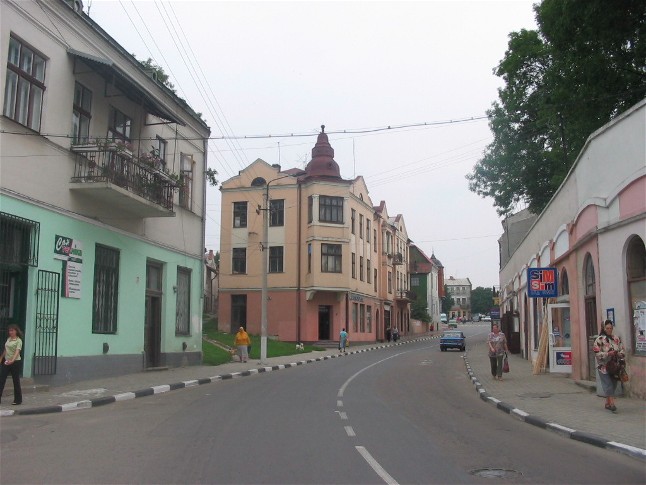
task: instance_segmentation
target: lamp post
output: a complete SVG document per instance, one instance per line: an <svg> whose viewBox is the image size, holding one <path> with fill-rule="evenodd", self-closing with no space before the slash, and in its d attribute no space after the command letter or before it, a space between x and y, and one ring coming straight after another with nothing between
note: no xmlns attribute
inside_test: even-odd
<svg viewBox="0 0 646 485"><path fill-rule="evenodd" d="M263 365L266 363L267 355L267 342L268 324L267 320L268 300L268 275L269 253L268 241L270 212L269 203L269 187L271 183L284 178L290 177L290 175L286 175L271 180L266 183L264 195L263 218L262 251L262 277L261 300L261 347L260 364Z"/></svg>

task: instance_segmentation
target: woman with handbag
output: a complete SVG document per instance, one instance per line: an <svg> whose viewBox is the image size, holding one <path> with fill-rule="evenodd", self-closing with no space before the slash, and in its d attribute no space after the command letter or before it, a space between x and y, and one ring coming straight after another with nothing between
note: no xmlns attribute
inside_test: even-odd
<svg viewBox="0 0 646 485"><path fill-rule="evenodd" d="M605 408L613 413L617 410L614 399L616 395L619 376L616 374L620 369L614 369L614 361L623 360L625 357L625 350L620 338L613 334L614 326L611 320L606 320L600 334L595 340L593 346L597 363L597 369L601 383L603 394L606 399Z"/></svg>
<svg viewBox="0 0 646 485"><path fill-rule="evenodd" d="M493 324L492 331L487 338L487 342L489 349L489 355L491 367L491 372L494 379L502 381L504 359L508 348L505 334L500 331L497 324Z"/></svg>

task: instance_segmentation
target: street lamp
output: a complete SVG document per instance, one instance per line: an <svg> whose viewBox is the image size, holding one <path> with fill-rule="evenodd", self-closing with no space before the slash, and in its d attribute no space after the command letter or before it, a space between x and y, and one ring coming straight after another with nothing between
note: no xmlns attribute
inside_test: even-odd
<svg viewBox="0 0 646 485"><path fill-rule="evenodd" d="M261 349L260 364L263 365L266 363L267 355L267 316L268 294L268 271L269 257L268 244L269 222L269 187L271 183L284 178L290 177L290 175L285 175L271 180L266 183L264 197L263 217L262 253L262 278L261 301Z"/></svg>

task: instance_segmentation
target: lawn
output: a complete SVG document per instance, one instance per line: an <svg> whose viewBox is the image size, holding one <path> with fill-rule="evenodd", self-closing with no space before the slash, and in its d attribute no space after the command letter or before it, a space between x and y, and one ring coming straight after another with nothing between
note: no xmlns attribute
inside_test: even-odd
<svg viewBox="0 0 646 485"><path fill-rule="evenodd" d="M310 345L305 345L303 351L297 350L295 344L291 342L283 342L272 339L268 339L267 344L267 357L274 357L301 354L316 351L321 351L325 349ZM223 332L217 331L217 320L214 318L209 318L205 315L203 323L203 334L212 340L217 341L229 347L234 347L235 335ZM230 354L225 350L203 341L203 365L220 365L231 361ZM250 335L251 341L251 349L250 358L255 359L260 359L260 343L261 337L258 335Z"/></svg>

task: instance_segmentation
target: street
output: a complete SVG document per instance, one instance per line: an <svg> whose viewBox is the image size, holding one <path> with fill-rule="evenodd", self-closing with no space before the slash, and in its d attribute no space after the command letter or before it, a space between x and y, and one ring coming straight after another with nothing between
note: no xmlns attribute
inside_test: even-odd
<svg viewBox="0 0 646 485"><path fill-rule="evenodd" d="M1 420L2 483L188 483L293 484L467 483L644 483L643 462L563 438L523 423L481 402L465 375L462 351L439 352L437 340L426 340L399 347L391 347L282 371L222 382L73 413L17 417ZM467 353L472 342L485 338L485 325L462 325L467 337Z"/></svg>

